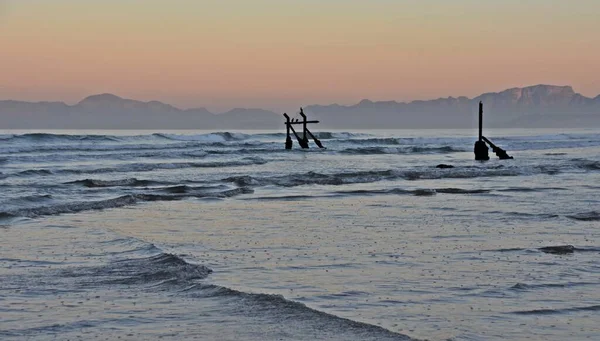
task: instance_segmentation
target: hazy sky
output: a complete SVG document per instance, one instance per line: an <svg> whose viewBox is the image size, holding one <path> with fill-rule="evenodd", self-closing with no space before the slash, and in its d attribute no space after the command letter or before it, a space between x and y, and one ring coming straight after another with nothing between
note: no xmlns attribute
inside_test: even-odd
<svg viewBox="0 0 600 341"><path fill-rule="evenodd" d="M540 83L574 86L576 91L592 97L600 93L600 0L238 0L0 0L0 99L59 100L73 103L90 94L109 92L125 97L145 100L156 99L183 107L205 106L215 111L239 106L287 110L305 104L354 103L364 98L400 101L462 95L474 96L484 92Z"/></svg>

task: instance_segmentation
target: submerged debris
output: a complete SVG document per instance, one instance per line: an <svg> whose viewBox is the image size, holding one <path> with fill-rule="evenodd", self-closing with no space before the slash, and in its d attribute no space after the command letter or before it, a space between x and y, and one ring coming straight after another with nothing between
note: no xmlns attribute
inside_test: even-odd
<svg viewBox="0 0 600 341"><path fill-rule="evenodd" d="M562 255L567 254L571 254L575 252L576 248L572 245L561 245L559 246L551 246L539 248L539 250L545 253Z"/></svg>
<svg viewBox="0 0 600 341"><path fill-rule="evenodd" d="M441 169L445 169L454 168L454 166L453 165L443 164L439 164L435 167Z"/></svg>

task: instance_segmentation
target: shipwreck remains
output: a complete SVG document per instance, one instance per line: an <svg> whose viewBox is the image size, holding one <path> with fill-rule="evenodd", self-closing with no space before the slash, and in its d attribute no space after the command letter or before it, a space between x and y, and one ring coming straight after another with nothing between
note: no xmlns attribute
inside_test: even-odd
<svg viewBox="0 0 600 341"><path fill-rule="evenodd" d="M320 140L314 136L310 130L308 129L307 124L318 123L320 122L316 120L310 121L307 120L307 117L304 113L302 108L300 108L300 114L303 120L299 121L298 119L291 119L285 112L283 115L286 119L286 136L285 149L289 150L293 148L293 143L292 139L290 135L290 131L293 133L302 149L309 149L309 142L308 137L312 138L315 144L320 148L325 148L322 144ZM300 136L296 131L292 125L302 124L302 131Z"/></svg>
<svg viewBox="0 0 600 341"><path fill-rule="evenodd" d="M475 143L474 148L475 160L481 161L485 161L489 160L488 145L491 147L493 152L497 155L499 159L504 160L509 159L513 159L513 157L508 155L506 151L501 148L497 146L490 140L483 135L483 103L479 101L479 135L478 139Z"/></svg>

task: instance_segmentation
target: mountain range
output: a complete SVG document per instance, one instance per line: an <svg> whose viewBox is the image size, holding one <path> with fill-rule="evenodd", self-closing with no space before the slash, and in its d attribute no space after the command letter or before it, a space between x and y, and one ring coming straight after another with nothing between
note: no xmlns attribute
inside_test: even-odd
<svg viewBox="0 0 600 341"><path fill-rule="evenodd" d="M486 93L471 99L464 97L451 97L425 101L400 102L363 100L352 106L332 105L312 105L304 108L310 119L318 119L322 122L317 129L439 128L471 128L476 126L478 102L483 101L485 108L485 127L519 128L530 127L600 127L600 96L589 98L577 93L570 86L537 85L521 88L514 88L495 93ZM0 129L211 129L282 129L284 120L281 114L261 109L234 109L225 113L215 114L204 108L182 109L157 101L145 102L122 98L111 94L101 94L87 97L75 105L68 105L62 102L28 102L9 100L0 100Z"/></svg>

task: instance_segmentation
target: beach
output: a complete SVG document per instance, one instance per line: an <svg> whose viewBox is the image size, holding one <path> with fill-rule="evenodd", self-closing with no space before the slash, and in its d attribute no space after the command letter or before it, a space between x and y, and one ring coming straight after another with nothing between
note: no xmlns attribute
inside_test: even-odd
<svg viewBox="0 0 600 341"><path fill-rule="evenodd" d="M473 161L473 130L390 130L314 132L327 148L284 150L285 134L278 131L209 132L205 131L1 131L0 137L0 237L0 337L4 340L102 339L151 340L528 340L594 339L600 331L596 318L600 307L599 229L600 132L593 129L506 129L485 134L516 159L481 162ZM564 252L549 252L545 247L570 245Z"/></svg>

